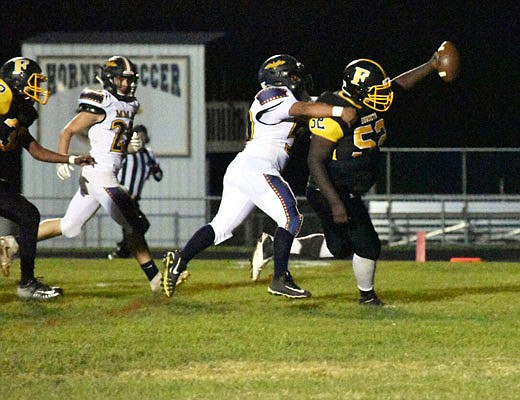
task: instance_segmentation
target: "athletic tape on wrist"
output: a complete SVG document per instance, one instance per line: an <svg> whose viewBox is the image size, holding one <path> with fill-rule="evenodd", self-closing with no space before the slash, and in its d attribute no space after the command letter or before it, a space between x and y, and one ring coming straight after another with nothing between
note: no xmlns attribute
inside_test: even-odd
<svg viewBox="0 0 520 400"><path fill-rule="evenodd" d="M332 116L335 117L341 117L342 113L344 109L344 107L338 106L333 106L332 109Z"/></svg>

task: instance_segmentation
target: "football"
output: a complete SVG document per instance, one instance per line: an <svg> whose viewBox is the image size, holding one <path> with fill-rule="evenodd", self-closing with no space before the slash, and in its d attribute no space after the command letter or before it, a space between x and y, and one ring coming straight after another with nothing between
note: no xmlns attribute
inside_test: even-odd
<svg viewBox="0 0 520 400"><path fill-rule="evenodd" d="M446 82L450 82L454 80L458 75L460 66L460 59L458 51L454 44L448 41L444 41L440 46L437 51L438 55L438 65L437 69L438 73L442 80Z"/></svg>

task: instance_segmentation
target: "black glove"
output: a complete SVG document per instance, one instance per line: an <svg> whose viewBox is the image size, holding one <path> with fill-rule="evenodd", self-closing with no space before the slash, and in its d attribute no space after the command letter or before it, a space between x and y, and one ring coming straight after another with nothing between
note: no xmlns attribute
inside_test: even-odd
<svg viewBox="0 0 520 400"><path fill-rule="evenodd" d="M156 182L160 182L163 178L163 172L159 165L157 164L155 164L150 167L149 174L151 174Z"/></svg>

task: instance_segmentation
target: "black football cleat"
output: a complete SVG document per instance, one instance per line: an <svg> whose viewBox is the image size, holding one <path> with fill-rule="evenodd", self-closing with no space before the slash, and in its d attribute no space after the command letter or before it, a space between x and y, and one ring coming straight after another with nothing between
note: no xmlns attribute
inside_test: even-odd
<svg viewBox="0 0 520 400"><path fill-rule="evenodd" d="M312 297L310 292L300 288L294 281L289 271L287 271L285 275L277 279L273 278L268 288L268 292L274 295L283 296L295 299Z"/></svg>

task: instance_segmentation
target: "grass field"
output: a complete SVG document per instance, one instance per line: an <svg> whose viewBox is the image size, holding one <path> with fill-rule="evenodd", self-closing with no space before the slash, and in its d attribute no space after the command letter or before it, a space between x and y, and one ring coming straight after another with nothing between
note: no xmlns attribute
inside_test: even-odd
<svg viewBox="0 0 520 400"><path fill-rule="evenodd" d="M19 302L16 297L17 261L9 278L0 278L0 399L279 399L520 399L520 263L381 262L378 266L377 285L379 295L390 306L377 308L359 306L350 265L337 261L326 261L314 264L293 260L292 269L296 282L314 293L310 300L291 300L270 296L266 291L272 267L267 267L259 282L250 283L247 262L238 260L203 260L191 262L191 279L178 289L172 299L152 294L143 274L132 260L48 258L38 260L37 272L49 283L63 286L65 297L50 303Z"/></svg>

